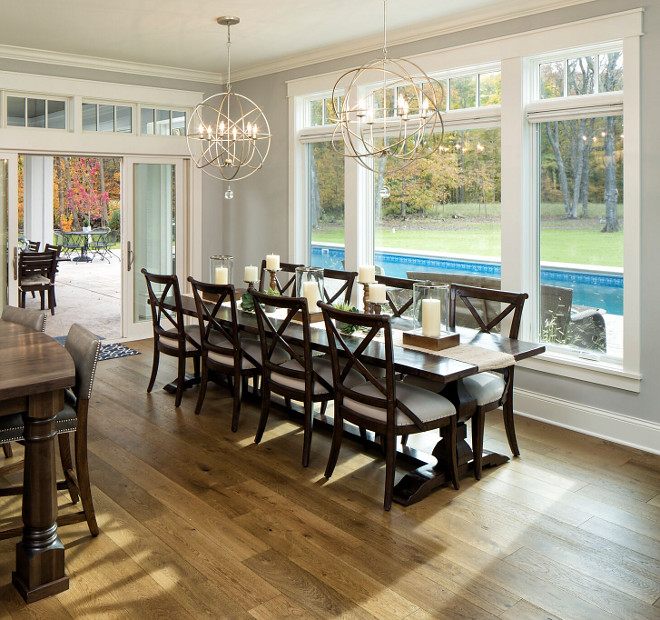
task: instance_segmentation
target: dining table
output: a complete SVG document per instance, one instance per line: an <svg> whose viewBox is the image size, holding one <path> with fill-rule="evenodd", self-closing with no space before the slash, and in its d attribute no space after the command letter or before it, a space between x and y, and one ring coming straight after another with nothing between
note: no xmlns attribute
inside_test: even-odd
<svg viewBox="0 0 660 620"><path fill-rule="evenodd" d="M12 575L12 582L27 604L69 589L69 581L65 568L64 548L57 531L57 501L55 455L55 415L64 408L64 391L75 384L75 366L72 358L65 348L52 338L22 325L0 320L0 416L22 413L24 425L24 473L22 507L23 532L21 541L16 545L16 568Z"/></svg>
<svg viewBox="0 0 660 620"><path fill-rule="evenodd" d="M457 445L459 477L465 475L473 468L473 452L467 440L466 422L476 410L476 401L463 386L462 379L486 370L498 370L544 352L546 347L542 344L509 338L497 333L481 332L469 329L459 329L462 354L455 360L449 351L432 351L402 344L401 331L393 329L393 362L395 372L399 375L417 377L432 382L440 393L454 404L458 413ZM449 482L444 456L444 437L440 438L430 455L403 445L397 457L411 462L414 466L395 486L393 500L399 504L410 505L424 498L435 488ZM385 346L383 341L372 340L360 355L363 360L375 366L385 366ZM330 351L325 326L322 322L311 324L310 335L312 349L325 355ZM259 333L254 312L243 311L239 306L237 314L240 329L251 334ZM510 459L506 455L484 450L482 467L486 468L501 465ZM286 338L295 344L302 344L303 338L302 324L292 322L286 329ZM182 313L192 317L197 316L193 295L181 294ZM230 307L219 308L216 318L221 321L231 322ZM345 336L345 342L353 351L363 340L358 336ZM176 390L176 382L164 386L169 391ZM481 360L487 358L491 353L490 365L485 367ZM314 424L322 426L328 419L324 416ZM172 301L167 307L176 309ZM496 366L502 358L502 366ZM470 348L475 348L471 357Z"/></svg>

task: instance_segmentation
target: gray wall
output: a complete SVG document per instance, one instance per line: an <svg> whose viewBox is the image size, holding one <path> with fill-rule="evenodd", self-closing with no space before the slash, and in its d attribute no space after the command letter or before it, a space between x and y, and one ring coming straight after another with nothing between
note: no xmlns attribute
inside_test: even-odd
<svg viewBox="0 0 660 620"><path fill-rule="evenodd" d="M658 109L660 98L660 79L642 79L642 128L642 236L640 242L642 261L641 331L643 335L641 367L644 377L639 394L521 369L515 382L518 387L585 405L655 422L660 422L657 403L660 399L659 365L655 360L660 349L660 337L655 321L660 305L660 295L655 270L660 261L660 244L656 238L660 229L660 210L656 206L660 190L659 160L660 124ZM288 152L289 126L286 81L357 66L374 57L376 52L337 60L236 83L236 90L263 106L273 133L272 151L263 169L243 184L237 184L234 199L223 206L221 213L221 244L224 250L232 253L238 266L261 259L267 250L288 256L289 212L289 189ZM421 41L389 49L392 56L405 56L517 33L639 7L641 2L630 0L600 0L586 4ZM645 3L644 32L641 43L642 76L657 76L657 60L660 56L660 2ZM205 196L207 214L209 197Z"/></svg>

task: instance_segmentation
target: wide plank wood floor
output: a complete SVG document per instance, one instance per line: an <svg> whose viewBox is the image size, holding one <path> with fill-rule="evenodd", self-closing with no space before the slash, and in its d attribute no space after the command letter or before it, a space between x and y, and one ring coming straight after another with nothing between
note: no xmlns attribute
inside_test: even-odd
<svg viewBox="0 0 660 620"><path fill-rule="evenodd" d="M323 476L330 436L320 431L314 435L310 468L301 468L302 430L282 413L273 413L261 445L252 443L260 409L254 404L244 404L238 433L230 432L231 398L226 388L210 386L202 415L194 416L197 388L186 392L181 409L174 409L174 398L159 388L176 374L173 359L163 358L154 394L145 393L151 365L151 341L130 344L144 354L99 363L90 412L90 465L100 536L92 539L84 523L60 529L71 583L69 591L27 607L11 584L15 541L0 541L0 617L16 619L103 618L202 618L255 619L298 618L527 620L660 618L660 457L521 418L517 421L522 457L493 470L486 470L480 482L464 478L460 492L445 487L415 506L382 511L384 462L376 453L362 454L358 445L345 441L333 479L326 481ZM500 413L489 413L485 447L509 454ZM21 510L17 499L5 498L0 506L0 527L8 524ZM63 491L58 498L62 512L72 509ZM21 479L13 473L5 483Z"/></svg>

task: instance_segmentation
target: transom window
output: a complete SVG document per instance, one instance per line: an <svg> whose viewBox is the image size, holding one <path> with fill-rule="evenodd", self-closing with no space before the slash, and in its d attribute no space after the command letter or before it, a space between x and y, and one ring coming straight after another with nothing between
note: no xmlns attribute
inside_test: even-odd
<svg viewBox="0 0 660 620"><path fill-rule="evenodd" d="M132 106L83 102L82 107L82 114L83 130L88 131L129 133L133 133L133 122L132 120L133 110Z"/></svg>
<svg viewBox="0 0 660 620"><path fill-rule="evenodd" d="M20 127L28 127L52 129L66 129L66 101L64 100L7 95L6 112L7 126Z"/></svg>
<svg viewBox="0 0 660 620"><path fill-rule="evenodd" d="M141 110L141 134L146 135L171 136L186 136L186 113L182 111L143 107Z"/></svg>

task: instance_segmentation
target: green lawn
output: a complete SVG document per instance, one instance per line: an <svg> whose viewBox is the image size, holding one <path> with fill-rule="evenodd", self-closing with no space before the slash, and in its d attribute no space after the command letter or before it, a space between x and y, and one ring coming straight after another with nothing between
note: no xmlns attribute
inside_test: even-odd
<svg viewBox="0 0 660 620"><path fill-rule="evenodd" d="M475 224L457 230L411 229L393 228L379 228L376 232L375 246L383 248L405 250L418 250L443 254L469 254L496 257L500 257L500 225ZM604 234L597 229L569 228L544 228L541 232L541 260L545 261L616 267L623 267L623 232ZM313 234L313 242L344 243L344 227L334 226L315 230Z"/></svg>

